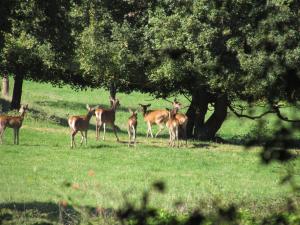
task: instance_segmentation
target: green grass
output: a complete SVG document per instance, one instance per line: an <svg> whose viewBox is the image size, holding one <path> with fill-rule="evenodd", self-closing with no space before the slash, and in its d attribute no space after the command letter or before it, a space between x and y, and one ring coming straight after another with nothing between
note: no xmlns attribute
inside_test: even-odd
<svg viewBox="0 0 300 225"><path fill-rule="evenodd" d="M25 81L24 90L22 101L29 104L30 110L20 132L20 146L13 145L12 130L7 128L4 138L4 144L0 146L0 204L21 203L25 205L36 202L45 203L55 203L64 199L80 205L100 206L106 208L120 208L127 198L134 202L139 202L143 192L150 189L152 183L158 180L165 181L167 189L165 193L152 193L150 202L153 206L177 213L184 213L196 207L200 207L205 211L209 212L214 206L216 200L226 205L231 203L238 204L244 210L248 211L253 215L264 215L269 213L270 209L279 210L287 198L293 194L289 185L280 185L281 178L285 175L287 165L276 163L266 166L261 163L259 156L259 146L246 151L238 140L237 145L219 144L208 142L189 142L188 148L170 149L167 144L167 131L158 139L145 139L146 127L140 113L138 128L138 142L137 147L127 147L127 138L126 123L129 116L128 107L136 109L139 103L145 103L153 97L144 94L136 93L118 95L122 106L117 113L117 124L121 130L118 133L122 142L117 143L113 133L109 131L106 135L107 141L96 141L94 127L95 121L93 117L88 135L88 147L84 146L71 150L69 131L66 122L68 115L78 115L86 113L85 104L108 106L108 93L102 90L75 91L69 87L55 88L48 84L41 84ZM230 115L219 133L222 138L234 140L249 136L254 129L256 122L237 118ZM151 101L152 108L164 108L170 106L168 102L161 100ZM295 171L300 171L300 160L298 159L288 163L289 167L294 167ZM179 98L185 104L189 104L185 98ZM179 207L174 205L177 201L182 201ZM296 179L300 181L300 176L296 173ZM72 187L66 187L65 183L70 183ZM77 135L77 144L79 144L79 135Z"/></svg>

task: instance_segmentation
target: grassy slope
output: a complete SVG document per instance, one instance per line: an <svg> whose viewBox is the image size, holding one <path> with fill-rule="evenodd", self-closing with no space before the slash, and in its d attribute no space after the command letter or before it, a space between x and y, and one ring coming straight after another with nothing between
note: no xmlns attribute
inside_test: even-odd
<svg viewBox="0 0 300 225"><path fill-rule="evenodd" d="M86 112L85 105L108 104L108 94L104 91L100 90L76 92L68 87L61 88L54 88L47 84L39 84L31 82L25 82L23 100L30 105L31 111L24 122L24 126L20 133L20 146L13 146L12 132L9 128L5 134L4 144L0 146L0 199L1 203L16 202L22 203L41 202L56 202L71 196L74 202L84 205L97 205L116 208L124 202L124 196L136 200L140 198L143 191L148 189L153 182L157 180L165 181L167 186L167 193L163 194L152 193L151 204L170 210L184 211L200 204L204 208L209 210L213 203L217 199L226 204L231 202L241 203L244 209L249 210L253 213L262 213L267 212L269 208L277 208L290 193L288 186L279 185L280 179L285 173L285 166L275 163L267 167L261 164L258 156L259 152L258 147L249 152L239 145L230 145L200 142L190 142L188 148L173 149L167 148L167 141L166 137L150 140L144 139L146 127L139 114L138 139L139 143L136 148L128 148L126 143L127 139L127 134L125 126L128 116L127 107L136 108L138 102L144 102L152 97L137 93L129 95L120 94L121 108L118 112L116 124L121 128L120 137L122 143L116 143L113 133L108 132L106 141L95 142L94 125L94 117L89 133L88 146L70 150L69 145L70 141L68 128L66 124L67 114L82 114ZM255 122L247 120L238 120L230 116L220 131L221 137L230 138L237 136L242 137L249 134L253 128ZM154 108L170 106L168 102L155 100L151 102ZM74 184L73 188L63 188L63 182L70 182ZM292 163L299 172L300 166L300 159ZM179 200L184 203L175 210L174 203Z"/></svg>

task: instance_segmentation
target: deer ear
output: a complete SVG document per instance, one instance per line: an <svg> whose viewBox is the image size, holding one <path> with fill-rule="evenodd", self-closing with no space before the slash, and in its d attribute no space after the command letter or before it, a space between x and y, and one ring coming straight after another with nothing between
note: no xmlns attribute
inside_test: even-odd
<svg viewBox="0 0 300 225"><path fill-rule="evenodd" d="M129 108L128 109L128 110L132 115L133 111Z"/></svg>
<svg viewBox="0 0 300 225"><path fill-rule="evenodd" d="M90 107L87 103L86 107L89 111L90 109Z"/></svg>

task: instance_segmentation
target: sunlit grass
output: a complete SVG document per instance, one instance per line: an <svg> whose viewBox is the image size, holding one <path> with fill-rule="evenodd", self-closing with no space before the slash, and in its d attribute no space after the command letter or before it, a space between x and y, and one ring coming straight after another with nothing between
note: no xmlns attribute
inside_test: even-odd
<svg viewBox="0 0 300 225"><path fill-rule="evenodd" d="M286 166L278 163L274 163L268 166L261 164L259 156L259 146L247 151L242 145L219 144L210 142L202 142L190 141L187 148L183 147L174 149L167 147L167 130L159 139L145 139L146 126L140 113L139 117L137 147L127 147L127 138L126 123L129 116L127 108L137 109L139 103L151 103L154 108L165 108L171 104L163 100L152 100L151 96L138 93L127 94L118 94L122 107L118 110L116 124L120 129L119 134L121 142L117 143L113 134L109 131L106 135L106 141L96 141L94 128L95 118L91 119L91 127L88 133L88 146L84 146L71 150L69 130L66 124L67 115L80 115L86 113L85 104L108 106L108 93L102 90L75 91L68 87L60 88L55 88L48 84L39 84L31 82L24 82L23 102L28 103L31 110L26 117L23 127L20 132L20 146L13 145L12 130L7 128L4 138L4 144L0 146L0 203L18 202L22 203L39 202L56 202L71 197L73 202L83 205L91 205L112 208L120 207L124 202L124 198L128 198L134 201L138 201L144 191L149 189L154 181L160 180L165 182L167 188L165 194L155 193L151 195L151 204L157 207L176 212L186 212L195 207L199 206L208 211L213 207L214 201L218 200L225 204L235 203L255 214L268 213L269 208L278 208L291 193L291 188L287 185L280 185L281 178L286 174ZM218 134L226 140L237 136L241 139L251 134L256 122L247 120L239 120L231 115ZM300 160L288 163L299 171L300 167ZM188 99L180 98L184 105L188 105ZM173 204L178 201L182 202L179 208ZM66 182L71 184L71 188L64 186ZM79 145L79 134L76 140Z"/></svg>

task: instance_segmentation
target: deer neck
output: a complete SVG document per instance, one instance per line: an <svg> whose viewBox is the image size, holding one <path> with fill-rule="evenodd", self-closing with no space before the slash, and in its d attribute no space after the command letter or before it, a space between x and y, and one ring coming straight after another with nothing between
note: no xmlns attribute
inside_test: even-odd
<svg viewBox="0 0 300 225"><path fill-rule="evenodd" d="M20 115L20 119L23 120L25 116L26 112L25 110L23 111L22 111Z"/></svg>
<svg viewBox="0 0 300 225"><path fill-rule="evenodd" d="M90 121L90 120L93 115L92 113L88 113L86 116L87 120Z"/></svg>
<svg viewBox="0 0 300 225"><path fill-rule="evenodd" d="M150 112L146 110L142 110L144 111L141 113L143 113L143 117L148 116L146 115Z"/></svg>

